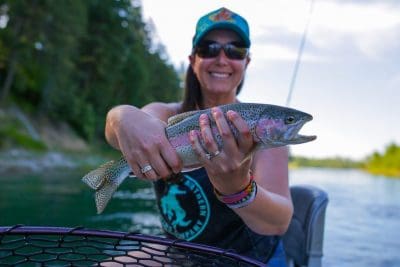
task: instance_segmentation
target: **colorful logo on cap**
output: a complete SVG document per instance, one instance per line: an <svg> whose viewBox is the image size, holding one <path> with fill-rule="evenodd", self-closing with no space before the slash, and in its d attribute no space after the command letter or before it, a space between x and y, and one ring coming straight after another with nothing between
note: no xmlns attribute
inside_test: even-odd
<svg viewBox="0 0 400 267"><path fill-rule="evenodd" d="M218 13L210 15L209 18L210 20L215 22L222 21L227 21L234 22L234 19L232 17L233 13L225 8L221 8Z"/></svg>
<svg viewBox="0 0 400 267"><path fill-rule="evenodd" d="M247 21L239 15L233 12L226 8L223 7L219 9L211 12L207 14L200 18L196 25L196 30L195 35L192 42L194 48L198 43L204 36L208 32L214 29L229 29L235 31L243 40L246 46L248 47L250 46L249 31Z"/></svg>

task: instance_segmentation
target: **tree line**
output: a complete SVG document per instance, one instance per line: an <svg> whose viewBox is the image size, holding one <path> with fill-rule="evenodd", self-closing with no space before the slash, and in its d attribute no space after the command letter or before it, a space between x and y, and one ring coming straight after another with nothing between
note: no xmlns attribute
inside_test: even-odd
<svg viewBox="0 0 400 267"><path fill-rule="evenodd" d="M180 80L177 72L168 60L164 47L154 41L154 28L143 20L140 1L122 0L87 0L83 1L53 0L0 0L0 105L5 106L15 104L30 114L47 116L54 120L66 121L85 139L90 140L103 135L105 115L110 108L118 104L132 104L139 107L151 101L176 101L181 94Z"/></svg>
<svg viewBox="0 0 400 267"><path fill-rule="evenodd" d="M362 160L357 161L346 158L337 157L331 158L311 158L295 156L290 156L290 167L318 167L341 168L355 168L362 169L374 174L381 175L396 177L400 178L400 146L395 143L392 143L387 145L385 149L382 153L376 152L373 153Z"/></svg>
<svg viewBox="0 0 400 267"><path fill-rule="evenodd" d="M394 143L388 145L383 153L376 152L371 155L367 159L365 163L365 167L370 173L380 174L397 177L400 177L400 146Z"/></svg>

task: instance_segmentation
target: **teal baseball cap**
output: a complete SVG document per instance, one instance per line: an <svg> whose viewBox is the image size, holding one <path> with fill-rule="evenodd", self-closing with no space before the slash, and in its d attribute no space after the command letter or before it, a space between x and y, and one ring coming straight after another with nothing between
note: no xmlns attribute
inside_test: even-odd
<svg viewBox="0 0 400 267"><path fill-rule="evenodd" d="M196 31L192 41L193 48L197 46L201 40L209 31L217 29L227 29L232 30L237 33L244 43L246 47L250 47L250 38L249 27L247 21L243 17L236 13L224 7L222 7L203 16L199 19L196 25Z"/></svg>

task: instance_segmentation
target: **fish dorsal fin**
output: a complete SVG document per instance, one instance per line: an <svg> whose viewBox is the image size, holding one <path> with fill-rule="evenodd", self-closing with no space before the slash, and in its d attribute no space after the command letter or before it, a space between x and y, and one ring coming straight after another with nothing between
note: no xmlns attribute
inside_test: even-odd
<svg viewBox="0 0 400 267"><path fill-rule="evenodd" d="M170 126L176 124L185 119L192 116L193 115L201 111L199 110L193 110L195 111L190 111L175 115L167 119L169 120L167 122L168 126Z"/></svg>

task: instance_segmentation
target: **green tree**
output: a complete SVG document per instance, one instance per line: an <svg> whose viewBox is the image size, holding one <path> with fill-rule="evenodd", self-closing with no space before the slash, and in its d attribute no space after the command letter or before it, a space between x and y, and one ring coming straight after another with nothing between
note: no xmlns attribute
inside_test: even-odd
<svg viewBox="0 0 400 267"><path fill-rule="evenodd" d="M365 168L372 173L381 174L400 177L400 147L394 143L387 146L383 155L377 152L373 153L370 157L368 157L365 164Z"/></svg>
<svg viewBox="0 0 400 267"><path fill-rule="evenodd" d="M84 1L52 0L36 0L32 1L14 0L2 0L0 4L0 18L7 18L7 22L0 30L0 100L4 103L16 103L25 110L37 115L45 114L54 120L66 121L81 135L89 140L96 136L103 138L104 119L107 111L114 105L125 103L141 106L151 101L176 101L181 93L180 81L174 67L167 63L162 44L156 44L152 39L154 29L150 27L143 21L141 7L135 2L128 0L111 1L91 0Z"/></svg>

